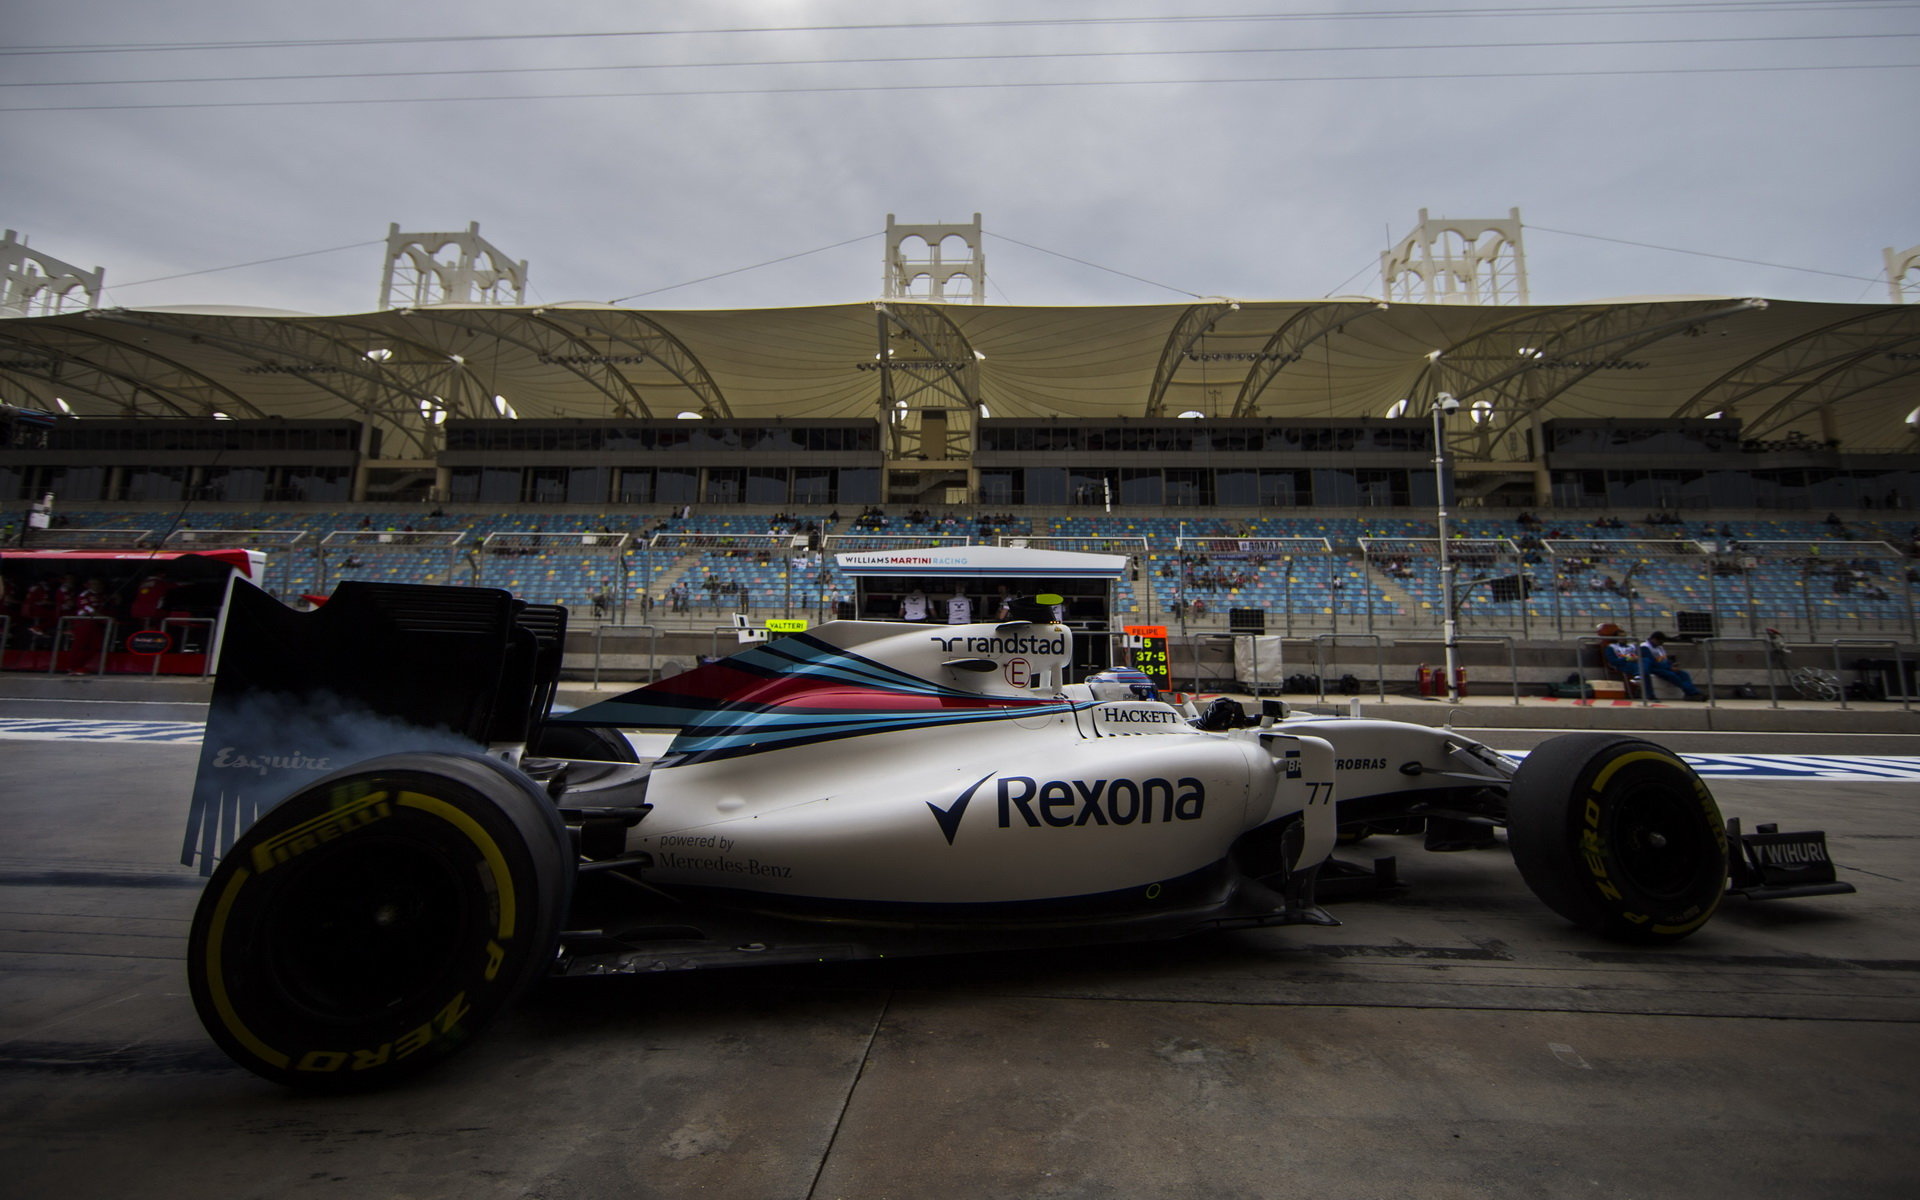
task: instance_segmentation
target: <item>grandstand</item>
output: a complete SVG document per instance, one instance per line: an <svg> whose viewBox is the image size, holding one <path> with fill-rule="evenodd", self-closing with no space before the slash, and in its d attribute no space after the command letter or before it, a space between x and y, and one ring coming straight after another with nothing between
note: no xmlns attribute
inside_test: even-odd
<svg viewBox="0 0 1920 1200"><path fill-rule="evenodd" d="M442 508L431 518L369 506L335 509L225 511L222 527L165 532L151 510L84 508L30 544L44 548L167 544L168 549L239 545L268 551L270 588L288 597L323 591L342 578L498 586L593 617L597 591L632 613L666 609L676 591L686 598L674 611L708 619L733 611L826 616L851 590L833 555L858 550L978 544L1129 554L1139 565L1127 618L1166 620L1197 630L1224 628L1232 608L1272 613L1270 628L1290 634L1364 631L1406 635L1438 627L1440 595L1435 525L1414 516L1345 513L1314 516L1180 519L1158 515L1030 514L1028 523L1067 534L976 533L955 511L962 532L920 533L898 516L880 532L828 514L731 512L687 516L620 511L501 515ZM1631 521L1624 530L1548 511L1539 517L1470 517L1451 544L1460 574L1459 616L1467 632L1539 637L1571 637L1609 619L1635 628L1683 624L1678 614L1708 618L1723 635L1775 627L1805 634L1914 633L1914 523L1887 517L1852 522L1843 532L1821 521L1735 516L1695 524L1694 536L1664 536L1677 528Z"/></svg>
<svg viewBox="0 0 1920 1200"><path fill-rule="evenodd" d="M1464 633L1538 640L1574 638L1603 620L1746 636L1773 626L1813 640L1854 635L1916 637L1919 308L1688 298L1553 307L1287 302L1055 309L911 303L732 313L446 306L338 317L106 310L9 320L0 380L9 415L0 458L0 540L50 546L244 544L270 553L270 587L287 597L323 592L343 577L497 585L601 619L710 625L724 613L831 616L852 594L835 554L882 547L997 544L1127 553L1137 569L1113 616L1218 632L1234 610L1261 610L1272 633L1430 636L1442 623L1436 504L1446 480L1457 617ZM52 528L27 530L27 505L52 495ZM1444 421L1434 410L1442 391L1462 402Z"/></svg>

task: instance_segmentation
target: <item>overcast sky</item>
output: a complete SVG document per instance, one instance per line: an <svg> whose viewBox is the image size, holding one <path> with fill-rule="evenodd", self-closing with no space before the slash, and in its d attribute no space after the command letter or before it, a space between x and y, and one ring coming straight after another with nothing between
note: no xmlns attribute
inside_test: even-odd
<svg viewBox="0 0 1920 1200"><path fill-rule="evenodd" d="M965 222L982 213L991 303L1030 305L1177 302L1192 294L1270 300L1381 292L1378 256L1419 217L1522 217L1533 300L1553 304L1628 295L1705 293L1851 302L1887 299L1881 249L1920 245L1920 4L1881 0L1710 0L1700 3L1483 0L987 0L942 4L861 0L602 0L276 3L259 0L15 0L0 64L0 220L44 252L82 267L104 266L112 306L239 304L338 314L376 307L389 222L411 232L467 227L530 267L530 301L617 300L645 308L759 307L864 301L880 294L884 222Z"/></svg>

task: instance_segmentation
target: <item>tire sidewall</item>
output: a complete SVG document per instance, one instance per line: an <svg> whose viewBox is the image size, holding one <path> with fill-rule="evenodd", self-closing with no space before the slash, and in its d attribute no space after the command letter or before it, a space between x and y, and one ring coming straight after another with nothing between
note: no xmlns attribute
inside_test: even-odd
<svg viewBox="0 0 1920 1200"><path fill-rule="evenodd" d="M385 1084L424 1069L464 1046L550 965L571 886L572 860L558 815L524 776L488 759L438 754L402 754L364 763L320 780L287 799L245 832L215 870L196 912L189 944L189 979L195 1005L212 1038L237 1062L269 1080L306 1089L337 1090ZM319 899L347 898L369 876L375 892L394 900L366 908L430 913L421 926L438 936L417 943L419 954L357 957L357 938L380 944L379 929L343 921L335 928Z"/></svg>

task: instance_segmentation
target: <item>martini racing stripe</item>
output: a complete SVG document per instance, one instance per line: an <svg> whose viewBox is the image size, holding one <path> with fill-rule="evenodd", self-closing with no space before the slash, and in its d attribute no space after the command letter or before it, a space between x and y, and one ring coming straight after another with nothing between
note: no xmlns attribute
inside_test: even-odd
<svg viewBox="0 0 1920 1200"><path fill-rule="evenodd" d="M847 737L1074 711L1079 705L1053 697L991 696L931 681L807 636L800 635L742 652L675 677L556 718L559 723L680 729L680 733L658 765L667 767Z"/></svg>
<svg viewBox="0 0 1920 1200"><path fill-rule="evenodd" d="M0 739L151 743L197 745L200 741L205 726L200 722L54 719L41 718L0 718Z"/></svg>
<svg viewBox="0 0 1920 1200"><path fill-rule="evenodd" d="M1092 706L1063 703L1017 709L955 710L903 713L866 711L825 715L788 710L742 714L715 714L724 725L702 722L685 727L658 765L671 766L747 753L864 735L1067 712Z"/></svg>

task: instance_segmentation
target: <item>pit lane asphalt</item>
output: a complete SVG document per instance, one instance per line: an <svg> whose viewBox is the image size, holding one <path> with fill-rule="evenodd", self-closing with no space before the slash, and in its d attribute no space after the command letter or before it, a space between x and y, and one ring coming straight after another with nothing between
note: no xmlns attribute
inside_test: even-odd
<svg viewBox="0 0 1920 1200"><path fill-rule="evenodd" d="M187 998L181 957L199 878L177 862L194 747L6 740L0 759L0 1160L9 1197L406 1196L431 1197L1153 1197L1912 1196L1920 1158L1912 1131L1920 1121L1920 787L1910 782L1719 780L1713 786L1728 815L1824 829L1856 896L1756 904L1730 899L1712 925L1678 947L1651 951L1594 942L1548 914L1526 891L1503 850L1428 856L1412 838L1375 838L1343 856L1397 855L1409 888L1391 896L1334 903L1342 928L1240 931L1163 945L547 984L470 1050L408 1088L325 1101L286 1094L231 1066L204 1037ZM1674 732L1648 735L1682 749L1920 754L1920 737ZM1486 736L1514 750L1547 734L1535 726ZM1607 713L1567 708L1556 724L1606 723Z"/></svg>

